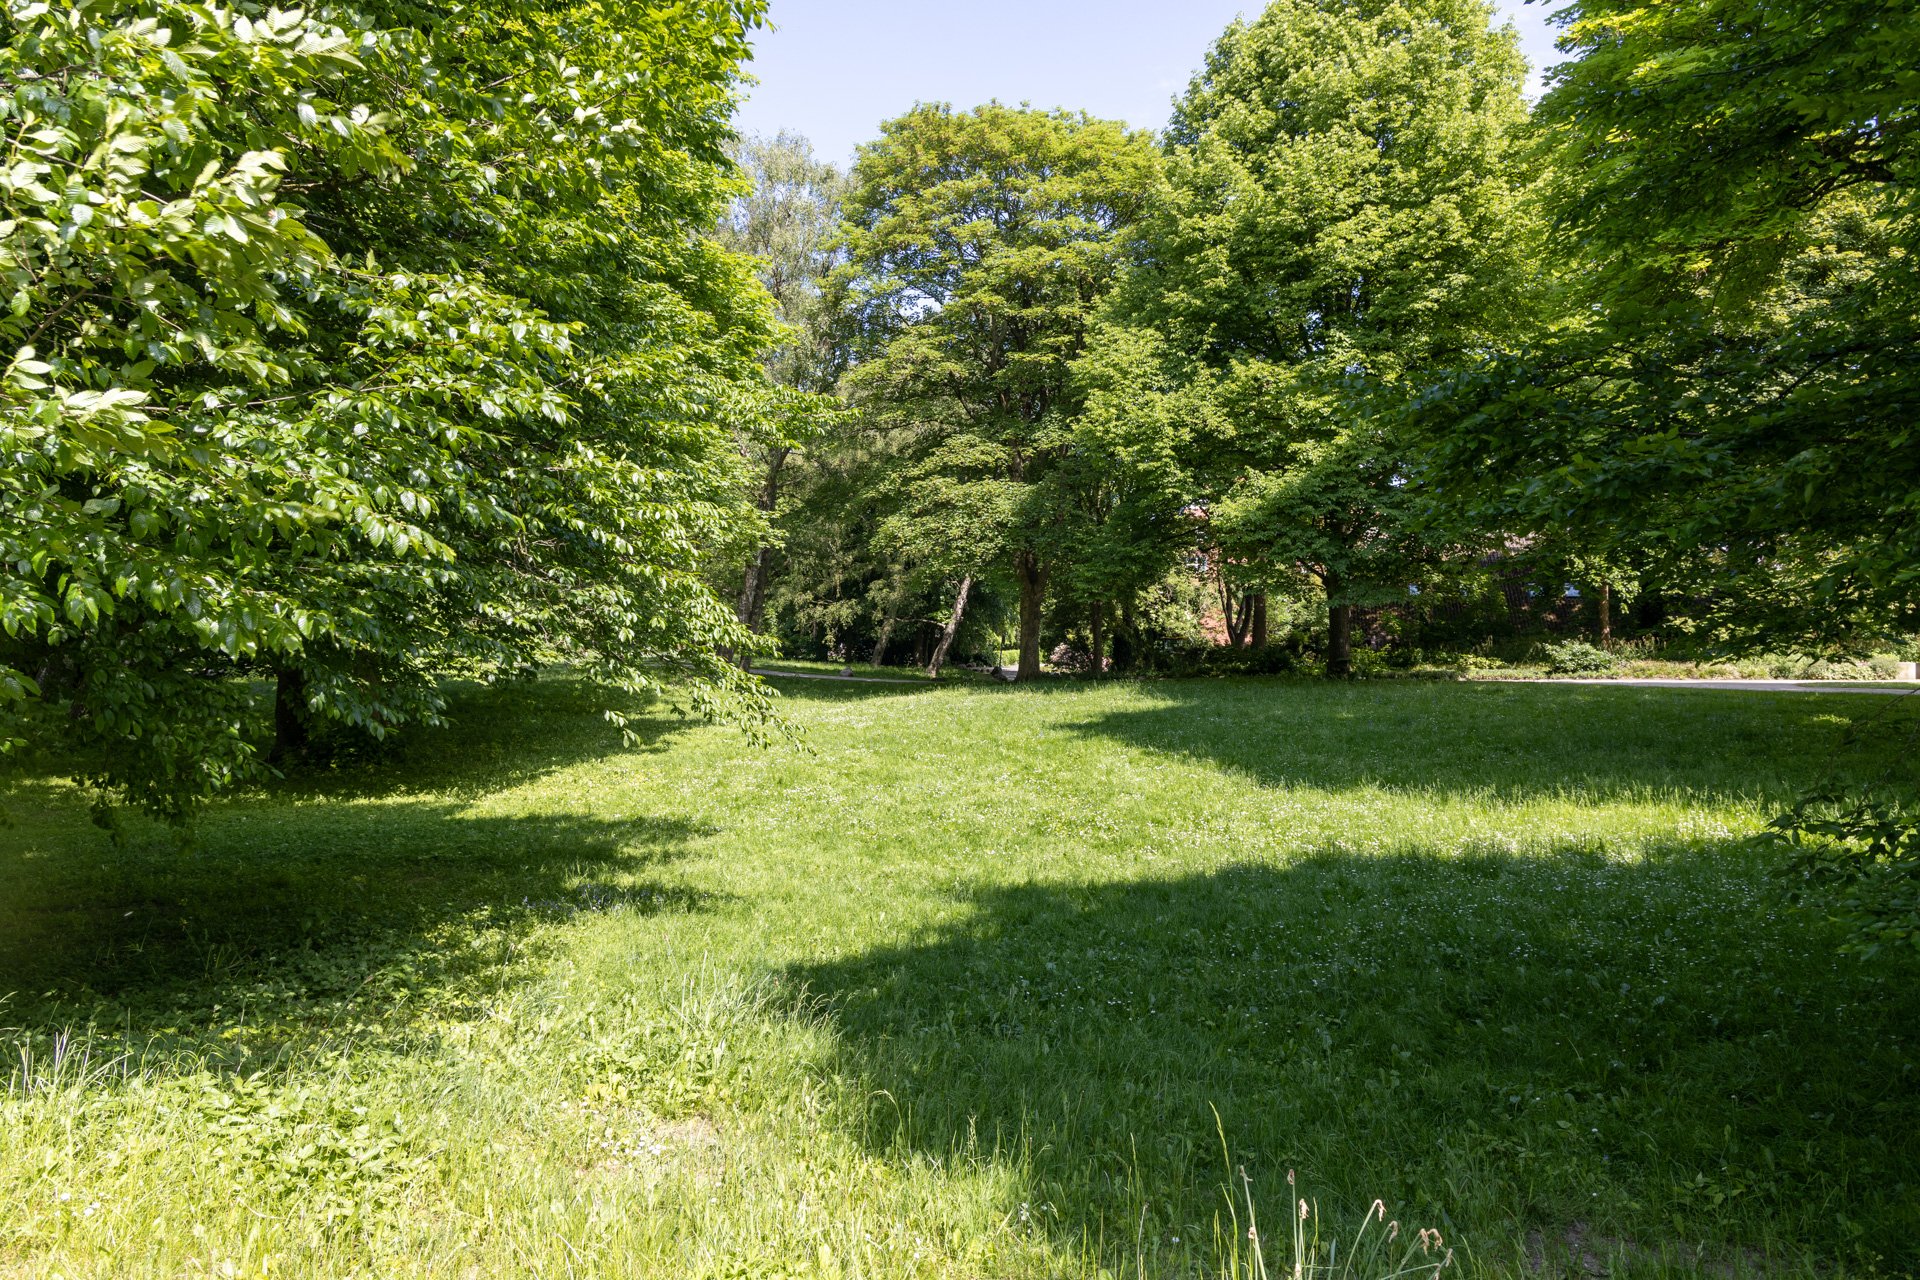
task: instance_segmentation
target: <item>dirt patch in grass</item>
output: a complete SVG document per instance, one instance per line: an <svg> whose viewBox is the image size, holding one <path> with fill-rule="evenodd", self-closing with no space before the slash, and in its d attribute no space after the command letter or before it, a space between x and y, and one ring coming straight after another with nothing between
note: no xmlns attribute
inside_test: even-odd
<svg viewBox="0 0 1920 1280"><path fill-rule="evenodd" d="M1625 1237L1611 1236L1593 1231L1586 1222L1576 1221L1556 1232L1531 1231L1526 1240L1526 1264L1529 1275L1568 1280L1590 1277L1601 1280L1617 1275L1684 1267L1691 1274L1716 1280L1758 1280L1783 1274L1782 1268L1771 1265L1757 1250L1743 1249L1717 1255L1691 1246L1650 1247Z"/></svg>

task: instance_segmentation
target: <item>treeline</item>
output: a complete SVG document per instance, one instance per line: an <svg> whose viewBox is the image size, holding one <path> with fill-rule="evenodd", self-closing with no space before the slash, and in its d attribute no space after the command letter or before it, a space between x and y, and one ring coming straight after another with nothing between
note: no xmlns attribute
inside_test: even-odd
<svg viewBox="0 0 1920 1280"><path fill-rule="evenodd" d="M1254 669L1313 660L1336 676L1352 669L1356 643L1468 645L1574 617L1597 638L1657 626L1730 647L1882 644L1916 630L1914 419L1920 279L1914 264L1920 17L1907 4L1701 0L1661 7L1583 0L1562 14L1562 63L1531 110L1514 36L1477 0L1281 0L1223 34L1158 136L1066 111L920 106L886 125L843 178L788 135L739 147L757 187L734 204L728 232L763 259L792 331L790 384L840 393L845 411L816 439L755 454L775 534L755 551L738 617L790 652L887 663L1016 652L1022 677L1051 652L1085 669L1163 665L1226 645Z"/></svg>
<svg viewBox="0 0 1920 1280"><path fill-rule="evenodd" d="M76 8L14 0L0 45L0 747L52 752L113 797L170 817L344 734L375 737L442 715L445 677L500 680L566 662L611 686L761 723L769 704L742 666L773 648L929 664L1013 647L1023 676L1062 643L1088 666L1138 666L1186 644L1352 663L1357 618L1473 616L1491 580L1583 583L1608 608L1664 595L1727 636L1835 640L1915 630L1916 157L1920 15L1904 0L1577 1L1564 11L1564 63L1529 110L1519 52L1480 0L1281 0L1223 34L1158 136L1069 112L920 106L888 124L843 177L788 138L739 145L731 112L763 0L204 7L176 0L103 0Z"/></svg>

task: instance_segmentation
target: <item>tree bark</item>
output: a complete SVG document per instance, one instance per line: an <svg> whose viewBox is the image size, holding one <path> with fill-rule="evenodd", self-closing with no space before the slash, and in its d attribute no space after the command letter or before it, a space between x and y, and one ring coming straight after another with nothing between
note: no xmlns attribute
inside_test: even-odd
<svg viewBox="0 0 1920 1280"><path fill-rule="evenodd" d="M1612 613L1611 586L1607 583L1601 583L1598 605L1598 612L1601 649L1610 651L1612 640Z"/></svg>
<svg viewBox="0 0 1920 1280"><path fill-rule="evenodd" d="M1329 598L1329 633L1327 663L1328 678L1344 678L1350 676L1352 671L1352 605L1345 603L1333 603L1343 589L1343 584L1335 574L1322 574L1323 585Z"/></svg>
<svg viewBox="0 0 1920 1280"><path fill-rule="evenodd" d="M736 607L736 614L741 623L750 628L756 626L764 601L764 587L767 564L770 557L771 548L763 546L757 550L747 565L739 598Z"/></svg>
<svg viewBox="0 0 1920 1280"><path fill-rule="evenodd" d="M1217 595L1222 608L1222 621L1227 633L1228 647L1237 649L1241 647L1246 637L1251 615L1250 611L1252 592L1241 596L1236 600L1232 586L1226 576L1223 562L1215 555Z"/></svg>
<svg viewBox="0 0 1920 1280"><path fill-rule="evenodd" d="M1019 586L1019 652L1016 679L1023 680L1037 678L1041 675L1039 646L1045 583L1045 576L1037 555L1033 551L1023 549L1015 554L1015 568Z"/></svg>
<svg viewBox="0 0 1920 1280"><path fill-rule="evenodd" d="M297 669L283 668L277 671L274 708L275 739L268 760L275 764L296 758L305 753L310 741L309 711L304 673Z"/></svg>
<svg viewBox="0 0 1920 1280"><path fill-rule="evenodd" d="M763 544L755 549L746 566L741 590L736 606L736 617L748 631L757 631L764 604L766 579L772 548ZM792 450L782 447L771 450L768 457L766 474L756 500L757 507L770 516L777 510L780 475ZM743 670L751 666L751 652L741 652L736 658Z"/></svg>
<svg viewBox="0 0 1920 1280"><path fill-rule="evenodd" d="M771 548L762 546L749 561L744 576L742 589L736 605L736 617L747 630L756 632L758 619L764 600L764 585L766 569ZM753 656L751 649L742 649L734 658L743 670L751 667Z"/></svg>
<svg viewBox="0 0 1920 1280"><path fill-rule="evenodd" d="M1092 607L1091 624L1091 670L1096 677L1104 674L1105 630L1106 605L1104 601L1096 601Z"/></svg>
<svg viewBox="0 0 1920 1280"><path fill-rule="evenodd" d="M1267 604L1267 597L1263 591L1255 595L1254 600L1250 644L1253 649L1262 649L1267 646L1269 639Z"/></svg>
<svg viewBox="0 0 1920 1280"><path fill-rule="evenodd" d="M926 670L929 678L938 678L961 623L973 580L969 575L962 580L950 616Z"/></svg>
<svg viewBox="0 0 1920 1280"><path fill-rule="evenodd" d="M871 665L878 667L884 665L884 660L896 623L896 614L890 611L885 615L870 661Z"/></svg>

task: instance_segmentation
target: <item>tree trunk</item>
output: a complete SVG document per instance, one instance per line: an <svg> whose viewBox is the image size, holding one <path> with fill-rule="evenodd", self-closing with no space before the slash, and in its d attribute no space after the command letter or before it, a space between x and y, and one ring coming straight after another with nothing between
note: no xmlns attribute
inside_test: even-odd
<svg viewBox="0 0 1920 1280"><path fill-rule="evenodd" d="M971 575L962 579L950 616L926 670L929 678L938 678L960 626L972 584Z"/></svg>
<svg viewBox="0 0 1920 1280"><path fill-rule="evenodd" d="M747 565L736 609L738 620L750 629L755 626L763 607L765 576L771 548L763 546L757 550Z"/></svg>
<svg viewBox="0 0 1920 1280"><path fill-rule="evenodd" d="M1246 637L1250 616L1251 593L1242 596L1236 601L1233 589L1225 576L1224 567L1216 569L1217 594L1222 608L1222 621L1227 633L1228 647L1238 649Z"/></svg>
<svg viewBox="0 0 1920 1280"><path fill-rule="evenodd" d="M269 762L278 763L296 758L305 753L310 741L309 711L304 673L297 669L283 668L277 672L274 708L275 741L269 755Z"/></svg>
<svg viewBox="0 0 1920 1280"><path fill-rule="evenodd" d="M1254 600L1250 644L1255 650L1265 648L1269 641L1267 598L1264 592L1255 594Z"/></svg>
<svg viewBox="0 0 1920 1280"><path fill-rule="evenodd" d="M1045 578L1037 556L1033 551L1023 549L1015 554L1015 568L1019 586L1019 652L1016 679L1025 680L1039 677L1041 673L1039 648Z"/></svg>
<svg viewBox="0 0 1920 1280"><path fill-rule="evenodd" d="M763 544L756 549L747 564L735 613L743 627L750 631L757 631L764 604L766 580L772 548ZM766 473L755 503L759 509L771 516L777 508L780 476L791 450L785 447L772 449L768 456ZM736 660L743 669L750 667L752 658L751 652L741 652Z"/></svg>
<svg viewBox="0 0 1920 1280"><path fill-rule="evenodd" d="M1105 632L1106 605L1104 601L1096 601L1092 608L1091 623L1091 668L1095 677L1104 674Z"/></svg>
<svg viewBox="0 0 1920 1280"><path fill-rule="evenodd" d="M1612 596L1610 583L1601 583L1598 610L1600 643L1603 650L1610 650L1612 641Z"/></svg>
<svg viewBox="0 0 1920 1280"><path fill-rule="evenodd" d="M1124 597L1121 604L1119 626L1113 638L1113 667L1116 672L1131 672L1137 660L1137 638L1135 633L1133 600Z"/></svg>
<svg viewBox="0 0 1920 1280"><path fill-rule="evenodd" d="M878 667L884 665L884 660L896 623L896 614L889 610L884 619L870 661L871 665Z"/></svg>
<svg viewBox="0 0 1920 1280"><path fill-rule="evenodd" d="M1327 674L1329 678L1346 678L1352 673L1352 607L1349 603L1333 603L1343 590L1343 584L1335 574L1322 574L1323 585L1329 598L1329 634L1327 660Z"/></svg>
<svg viewBox="0 0 1920 1280"><path fill-rule="evenodd" d="M742 588L736 607L736 614L742 625L750 631L755 631L764 600L764 587L767 564L770 556L770 547L761 546L749 561L744 575ZM753 655L750 649L744 649L736 655L737 664L744 670L751 667Z"/></svg>

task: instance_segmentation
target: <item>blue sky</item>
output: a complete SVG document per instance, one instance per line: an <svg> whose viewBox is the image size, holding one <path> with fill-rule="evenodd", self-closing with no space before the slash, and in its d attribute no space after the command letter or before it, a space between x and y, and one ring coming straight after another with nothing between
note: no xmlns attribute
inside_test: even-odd
<svg viewBox="0 0 1920 1280"><path fill-rule="evenodd" d="M1003 102L1081 109L1150 129L1164 125L1171 99L1184 88L1207 48L1235 15L1260 9L1260 0L771 0L772 29L759 32L751 71L760 81L739 113L742 132L770 134L786 127L810 137L822 158L845 163L858 144L877 135L879 123L922 101L946 101L965 108L995 98ZM1554 5L1498 0L1502 14L1515 23L1535 72L1555 58L1546 15Z"/></svg>

